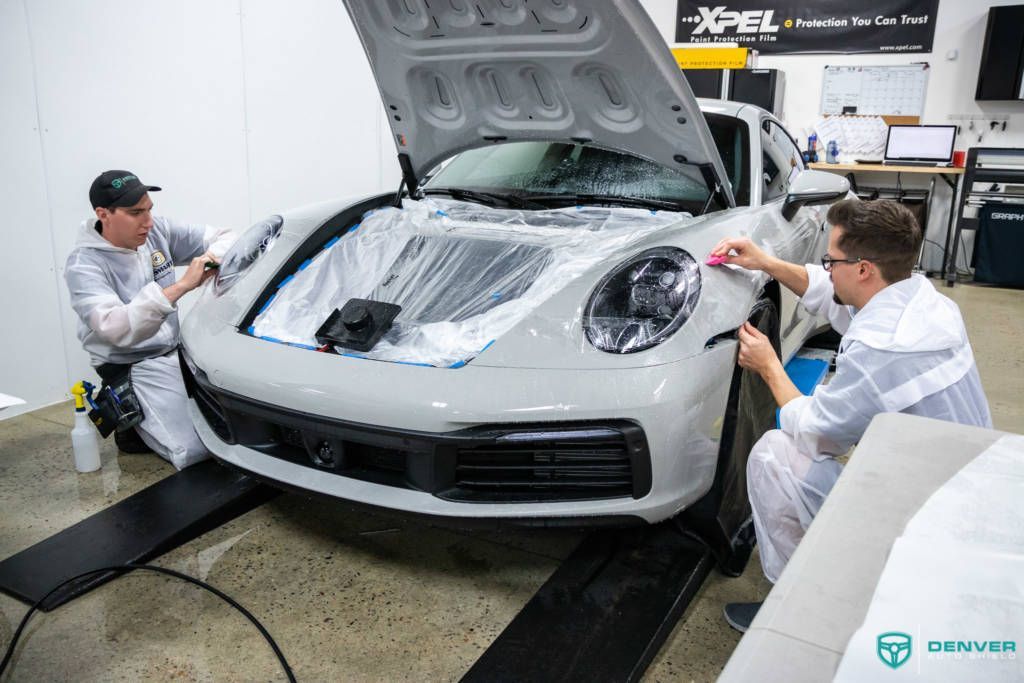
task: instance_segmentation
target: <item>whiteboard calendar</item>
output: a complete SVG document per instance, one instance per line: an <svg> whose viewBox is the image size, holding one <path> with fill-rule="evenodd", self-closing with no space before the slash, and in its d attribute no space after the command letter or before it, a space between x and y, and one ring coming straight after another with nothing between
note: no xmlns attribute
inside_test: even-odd
<svg viewBox="0 0 1024 683"><path fill-rule="evenodd" d="M923 114L929 67L926 63L892 66L826 66L822 91L821 114L826 115L847 114L901 116L919 116Z"/></svg>

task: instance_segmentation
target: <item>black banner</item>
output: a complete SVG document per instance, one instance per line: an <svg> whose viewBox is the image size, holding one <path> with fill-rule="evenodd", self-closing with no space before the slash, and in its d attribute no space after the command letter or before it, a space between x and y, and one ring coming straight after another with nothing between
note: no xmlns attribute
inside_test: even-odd
<svg viewBox="0 0 1024 683"><path fill-rule="evenodd" d="M830 54L931 52L939 0L816 0L800 3L790 0L678 0L676 43L708 43L733 42L766 54L807 53Z"/></svg>

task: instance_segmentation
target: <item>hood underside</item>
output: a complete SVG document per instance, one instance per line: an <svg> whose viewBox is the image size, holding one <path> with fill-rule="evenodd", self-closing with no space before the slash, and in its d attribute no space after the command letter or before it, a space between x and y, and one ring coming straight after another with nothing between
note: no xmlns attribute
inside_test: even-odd
<svg viewBox="0 0 1024 683"><path fill-rule="evenodd" d="M334 311L342 308L352 299L369 300L402 307L390 329L370 351L358 353L339 347L337 352L369 359L456 368L469 361L577 278L660 229L692 219L688 214L619 208L573 208L538 211L506 210L447 200L406 200L402 209L389 207L368 213L361 222L286 280L255 320L249 331L254 337L312 348L317 347L316 332ZM565 306L563 323L573 324L584 301L572 301Z"/></svg>
<svg viewBox="0 0 1024 683"><path fill-rule="evenodd" d="M718 184L730 205L734 204L721 159L695 99L662 37L637 0L344 0L366 51L386 109L406 179L417 184L438 163L466 149L504 141L580 141L634 154L681 172L713 189Z"/></svg>

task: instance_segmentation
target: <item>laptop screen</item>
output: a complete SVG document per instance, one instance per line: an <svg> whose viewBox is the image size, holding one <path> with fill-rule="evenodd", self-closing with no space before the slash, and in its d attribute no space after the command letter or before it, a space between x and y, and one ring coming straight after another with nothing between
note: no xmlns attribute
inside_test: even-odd
<svg viewBox="0 0 1024 683"><path fill-rule="evenodd" d="M956 126L950 125L893 125L889 127L885 156L885 161L917 161L941 163L947 163L951 160L955 138Z"/></svg>

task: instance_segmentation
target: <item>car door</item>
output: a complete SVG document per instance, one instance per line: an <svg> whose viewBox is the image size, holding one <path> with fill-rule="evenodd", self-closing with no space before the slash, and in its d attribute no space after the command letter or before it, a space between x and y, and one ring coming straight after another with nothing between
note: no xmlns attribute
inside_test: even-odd
<svg viewBox="0 0 1024 683"><path fill-rule="evenodd" d="M803 264L816 262L827 245L827 236L824 226L827 207L806 206L797 211L791 220L786 220L781 211L791 184L805 168L801 154L792 138L779 122L769 117L763 117L758 128L761 145L761 167L760 180L762 205L769 209L768 213L774 225L775 240L773 245L776 255L792 263ZM818 326L818 322L799 305L797 297L786 290L783 294L780 315L783 358L788 358Z"/></svg>

